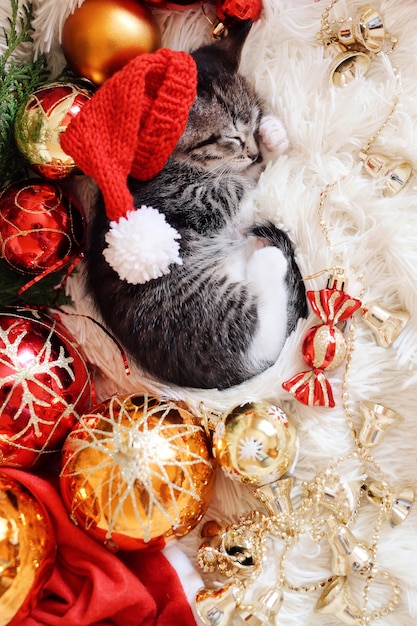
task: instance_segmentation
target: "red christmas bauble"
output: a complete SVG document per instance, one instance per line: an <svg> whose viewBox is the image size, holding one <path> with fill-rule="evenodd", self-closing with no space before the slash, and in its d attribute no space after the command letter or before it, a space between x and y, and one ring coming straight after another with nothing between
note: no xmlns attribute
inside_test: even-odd
<svg viewBox="0 0 417 626"><path fill-rule="evenodd" d="M14 127L16 144L35 172L49 179L56 180L65 178L72 174L77 172L77 167L72 157L66 154L60 146L60 136L87 101L91 98L92 93L76 84L55 82L44 86L37 89L20 108L17 114Z"/></svg>
<svg viewBox="0 0 417 626"><path fill-rule="evenodd" d="M335 325L322 324L313 327L308 330L303 340L301 349L304 360L311 367L322 370L329 370L334 369L342 363L346 355L347 348L346 341L343 334Z"/></svg>
<svg viewBox="0 0 417 626"><path fill-rule="evenodd" d="M217 0L216 5L216 10L218 18L227 26L232 26L238 21L250 20L255 21L259 19L262 8L262 0Z"/></svg>
<svg viewBox="0 0 417 626"><path fill-rule="evenodd" d="M3 467L4 471L0 472L0 548L1 577L0 594L0 624L22 624L35 604L45 584L50 577L55 562L56 546L53 525L43 504L17 480L9 475L9 469Z"/></svg>
<svg viewBox="0 0 417 626"><path fill-rule="evenodd" d="M28 467L45 459L46 454L60 449L68 433L78 420L79 416L90 407L92 399L92 381L84 354L73 338L59 321L44 313L29 310L1 309L0 314L0 464L22 467Z"/></svg>
<svg viewBox="0 0 417 626"><path fill-rule="evenodd" d="M54 182L35 179L11 183L0 194L0 255L13 269L23 273L38 274L69 262L79 251L84 237L84 219L81 209L71 196Z"/></svg>

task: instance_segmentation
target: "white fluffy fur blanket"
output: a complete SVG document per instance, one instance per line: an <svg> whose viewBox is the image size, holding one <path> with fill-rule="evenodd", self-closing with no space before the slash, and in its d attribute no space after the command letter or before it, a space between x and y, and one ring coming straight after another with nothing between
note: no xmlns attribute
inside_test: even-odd
<svg viewBox="0 0 417 626"><path fill-rule="evenodd" d="M409 322L394 344L387 348L378 346L370 329L356 316L356 337L346 385L354 425L360 425L358 406L360 400L371 400L397 410L404 420L389 430L381 443L372 451L388 482L394 487L417 482L417 290L416 279L417 251L417 180L413 174L406 187L393 199L380 195L381 182L371 179L363 170L358 153L384 122L395 98L401 89L398 107L374 144L375 151L406 157L417 167L417 3L413 0L374 0L389 32L398 37L398 47L391 55L381 54L373 59L369 73L342 89L329 86L329 62L315 37L327 2L308 0L264 0L261 19L253 26L243 54L242 71L250 77L275 114L282 117L290 138L290 150L267 168L256 191L259 210L289 232L296 246L298 259L304 278L334 266L334 253L340 255L349 278L348 293L357 297L362 287L357 275L363 274L366 301L376 301L388 309L406 309L410 314ZM168 388L135 372L126 377L119 350L99 327L84 317L69 316L65 322L81 343L97 372L97 389L100 400L116 392L148 390L184 400L196 409L201 401L208 407L222 411L249 400L269 399L287 411L298 428L300 451L294 470L293 506L297 506L302 493L302 481L309 480L340 456L354 451L354 442L345 420L342 397L344 364L329 374L336 397L335 409L304 407L283 390L282 382L304 368L299 347L305 331L318 321L313 313L293 332L276 364L254 380L225 391ZM382 626L415 626L417 622L417 505L403 524L395 528L383 523L376 555L379 566L397 579L402 592L398 609L376 622ZM35 51L46 52L54 72L64 66L58 38L66 17L82 0L35 0ZM183 11L161 10L154 12L161 26L164 46L190 51L210 38L210 28L200 8ZM287 577L299 586L330 575L329 555L321 544L306 540L299 543L286 558ZM247 489L219 474L215 494L206 518L235 522L239 514L260 506ZM315 613L317 592L305 595L287 592L276 622L288 626L338 625L338 618ZM271 538L267 559L256 585L257 590L277 579L280 545ZM81 274L76 272L68 281L68 291L76 304L68 310L90 315L93 310L83 292ZM362 510L353 528L356 536L371 542L376 509L370 505ZM197 529L176 544L195 567L195 553L200 541ZM357 0L339 0L331 14L331 19L353 15L364 4ZM318 211L320 194L327 184L336 182L325 203L324 216L333 250L326 243ZM91 185L87 179L78 185L78 193L87 207L91 197ZM390 601L391 588L376 585L376 604ZM308 289L324 289L328 272L306 282ZM201 583L197 570L189 587L190 598ZM344 468L346 476L358 472L353 458ZM0 0L0 7L8 8L8 1Z"/></svg>

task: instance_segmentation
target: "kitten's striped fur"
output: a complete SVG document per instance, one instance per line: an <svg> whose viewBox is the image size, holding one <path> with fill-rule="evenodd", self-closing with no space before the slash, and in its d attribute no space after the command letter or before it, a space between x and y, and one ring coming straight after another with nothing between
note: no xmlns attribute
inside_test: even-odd
<svg viewBox="0 0 417 626"><path fill-rule="evenodd" d="M87 264L88 287L105 322L133 359L147 372L164 382L203 388L224 388L240 383L265 369L275 361L287 336L293 329L299 317L307 314L304 288L288 236L273 225L260 223L255 218L251 192L263 168L260 145L262 106L251 86L237 71L242 46L249 28L244 24L234 28L225 40L199 49L193 54L197 63L199 80L197 98L190 112L187 127L174 152L161 173L149 182L129 181L137 208L144 204L159 210L180 234L182 265L172 264L169 274L141 285L133 285L121 280L106 262L102 254L109 223L100 204L91 232Z"/></svg>

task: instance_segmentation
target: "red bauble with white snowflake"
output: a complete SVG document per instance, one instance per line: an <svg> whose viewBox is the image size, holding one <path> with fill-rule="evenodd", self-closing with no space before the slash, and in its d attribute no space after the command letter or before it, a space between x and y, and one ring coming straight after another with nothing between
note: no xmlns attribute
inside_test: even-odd
<svg viewBox="0 0 417 626"><path fill-rule="evenodd" d="M92 400L92 381L84 354L60 321L43 313L29 310L1 309L0 317L0 464L26 468L46 459L49 454L60 449L68 433L78 420L80 414L90 407Z"/></svg>
<svg viewBox="0 0 417 626"><path fill-rule="evenodd" d="M0 194L0 258L4 259L11 268L19 272L38 275L59 269L78 255L84 239L84 216L81 208L72 196L57 184L51 181L45 181L38 179L29 179L10 184Z"/></svg>

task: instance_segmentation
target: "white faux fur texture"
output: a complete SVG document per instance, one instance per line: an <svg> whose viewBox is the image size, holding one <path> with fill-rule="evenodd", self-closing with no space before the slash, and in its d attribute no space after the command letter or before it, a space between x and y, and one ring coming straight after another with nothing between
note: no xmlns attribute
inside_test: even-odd
<svg viewBox="0 0 417 626"><path fill-rule="evenodd" d="M358 152L380 128L392 108L394 98L399 95L397 108L373 144L373 151L408 158L417 170L417 5L414 0L375 0L374 4L383 16L388 32L398 37L398 48L391 54L381 53L372 60L369 73L342 89L329 86L329 61L315 39L327 0L263 0L262 17L253 27L244 51L241 70L253 80L272 112L283 120L290 140L290 149L267 167L256 190L259 213L270 218L289 232L296 246L299 264L309 290L325 288L329 268L335 265L335 255L340 256L348 276L348 292L357 298L364 287L364 302L375 301L389 309L407 309L411 320L390 348L378 347L370 330L356 314L356 339L347 379L348 400L354 424L359 425L358 401L371 400L396 409L404 420L390 430L373 452L391 486L417 482L417 298L416 275L417 253L417 180L414 172L406 187L393 199L381 196L381 183L364 173ZM313 408L301 405L282 389L282 382L304 367L299 346L306 330L318 321L312 313L287 341L277 362L268 371L241 386L224 391L170 388L145 378L136 370L127 378L119 350L99 327L84 317L68 316L67 326L77 337L97 371L97 390L100 399L117 392L147 390L187 401L196 410L202 400L207 407L223 411L249 400L269 399L287 411L298 428L300 451L294 474L296 481L293 500L296 505L300 498L301 484L340 456L354 451L353 440L347 427L342 402L343 365L328 374L337 400L335 409ZM399 609L374 623L384 626L415 626L417 622L417 504L403 524L394 529L383 523L376 558L380 566L398 579L402 592ZM78 0L35 0L35 50L48 52L51 67L57 70L63 65L58 39L66 16L82 1ZM163 45L189 51L210 39L210 26L199 7L184 11L162 10L154 11L163 31ZM287 576L296 584L312 582L330 574L328 552L323 545L308 541L307 536L286 557ZM246 488L219 474L216 492L205 519L217 518L231 523L238 515L258 506ZM288 626L336 626L341 623L336 617L317 614L314 610L318 592L306 595L287 592L276 622ZM257 591L277 579L280 545L271 539L266 562L256 585ZM70 311L94 316L89 299L84 295L81 274L76 272L68 282L68 290L75 303ZM370 505L361 511L354 527L356 536L371 542L375 511ZM366 3L355 0L339 0L331 12L330 19L352 16ZM199 542L198 529L177 543L193 564ZM323 210L331 249L325 239L318 212L319 197L326 185L334 183ZM95 190L89 180L79 182L77 192L88 210ZM390 600L387 586L374 589L376 604ZM346 475L358 473L353 459L344 469ZM6 0L0 0L0 8L8 4Z"/></svg>

